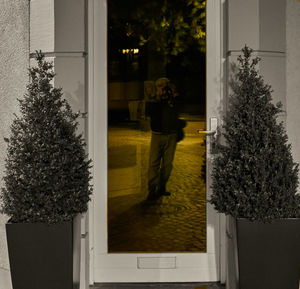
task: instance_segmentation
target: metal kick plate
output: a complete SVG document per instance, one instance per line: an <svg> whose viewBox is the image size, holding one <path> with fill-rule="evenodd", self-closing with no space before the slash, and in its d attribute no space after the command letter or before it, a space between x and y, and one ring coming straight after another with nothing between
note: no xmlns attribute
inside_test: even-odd
<svg viewBox="0 0 300 289"><path fill-rule="evenodd" d="M140 269L176 269L176 257L137 257L137 268Z"/></svg>

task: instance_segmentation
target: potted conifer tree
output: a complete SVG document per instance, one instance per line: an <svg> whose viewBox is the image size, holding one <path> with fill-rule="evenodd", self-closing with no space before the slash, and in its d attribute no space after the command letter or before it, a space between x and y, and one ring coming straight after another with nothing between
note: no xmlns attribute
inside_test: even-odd
<svg viewBox="0 0 300 289"><path fill-rule="evenodd" d="M36 52L37 66L29 69L30 81L23 99L19 99L20 115L16 115L11 126L11 135L5 139L8 144L8 149L4 179L4 186L1 191L2 212L10 217L6 228L13 289L27 289L42 288L46 289L61 288L67 289L79 288L80 240L80 214L86 212L91 192L89 182L91 178L89 170L91 161L87 159L84 139L77 132L79 113L73 113L70 106L64 98L61 89L53 87L51 83L54 77L53 64L46 61L44 55L40 52Z"/></svg>
<svg viewBox="0 0 300 289"><path fill-rule="evenodd" d="M246 46L242 49L243 55L238 57L239 69L233 82L229 105L222 129L224 138L224 145L218 145L219 153L213 162L212 181L212 195L210 201L217 211L230 215L236 220L239 273L239 283L240 289L299 289L300 249L300 197L297 193L298 179L298 165L293 162L291 151L291 145L287 143L288 139L283 124L278 122L278 114L282 112L282 104L273 105L271 95L272 91L270 86L264 83L263 78L259 73L257 66L260 60L258 57L252 57L252 49Z"/></svg>

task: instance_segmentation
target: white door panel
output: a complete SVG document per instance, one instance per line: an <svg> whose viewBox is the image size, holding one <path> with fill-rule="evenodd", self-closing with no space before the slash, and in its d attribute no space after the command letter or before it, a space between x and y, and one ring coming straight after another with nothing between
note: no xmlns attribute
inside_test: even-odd
<svg viewBox="0 0 300 289"><path fill-rule="evenodd" d="M107 77L106 73L107 65L106 53L107 13L106 0L89 0L89 114L89 153L93 161L93 176L94 194L89 210L90 222L89 226L90 242L90 283L105 282L185 282L216 281L220 280L220 216L207 204L207 253L172 253L154 254L150 253L144 254L108 254L107 241L107 119ZM221 86L220 82L221 68L221 37L220 33L221 29L220 19L221 13L221 0L207 0L207 121L208 127L210 117L219 117L219 111L221 104ZM207 186L207 197L210 193L210 182L208 173ZM209 171L210 161L209 146L208 153L207 166Z"/></svg>
<svg viewBox="0 0 300 289"><path fill-rule="evenodd" d="M148 261L146 262L146 266L140 267L140 259L150 259L149 254L145 255L141 254L137 255L133 254L120 254L100 255L95 257L95 282L187 282L210 281L217 281L219 273L217 269L218 267L218 261L215 257L215 254L204 254L199 259L199 254L151 254L152 258L160 260ZM174 259L169 261L165 259Z"/></svg>

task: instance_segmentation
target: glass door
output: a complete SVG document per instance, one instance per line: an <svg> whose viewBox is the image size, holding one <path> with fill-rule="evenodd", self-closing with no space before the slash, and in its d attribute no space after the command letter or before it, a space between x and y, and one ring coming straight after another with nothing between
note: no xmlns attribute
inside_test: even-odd
<svg viewBox="0 0 300 289"><path fill-rule="evenodd" d="M90 2L89 13L89 44L90 97L89 101L90 113L89 129L91 142L89 148L94 161L94 197L90 215L91 219L90 230L93 237L91 265L92 278L94 282L124 282L219 281L219 217L206 202L209 191L210 148L209 139L205 132L212 129L211 124L218 116L214 105L220 101L220 88L218 63L220 52L215 42L219 32L218 18L209 18L218 14L220 1L138 1L96 0Z"/></svg>
<svg viewBox="0 0 300 289"><path fill-rule="evenodd" d="M206 156L205 135L198 132L206 129L205 109L206 91L206 31L205 0L189 1L167 1L153 0L149 1L131 0L127 1L112 0L108 2L108 29L107 33L108 45L107 61L108 65L108 192L108 253L127 253L138 252L142 253L197 252L202 253L206 252L206 173L205 160Z"/></svg>

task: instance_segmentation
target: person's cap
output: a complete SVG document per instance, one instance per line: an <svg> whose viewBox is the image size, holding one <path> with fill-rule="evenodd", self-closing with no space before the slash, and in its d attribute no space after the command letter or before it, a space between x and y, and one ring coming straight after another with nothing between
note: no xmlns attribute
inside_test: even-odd
<svg viewBox="0 0 300 289"><path fill-rule="evenodd" d="M155 82L156 87L162 87L162 88L166 86L170 83L170 80L168 78L164 77L157 79Z"/></svg>

